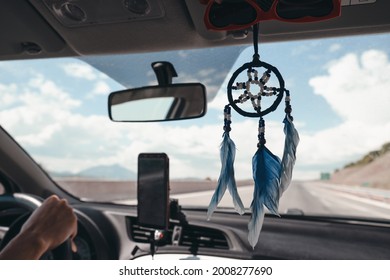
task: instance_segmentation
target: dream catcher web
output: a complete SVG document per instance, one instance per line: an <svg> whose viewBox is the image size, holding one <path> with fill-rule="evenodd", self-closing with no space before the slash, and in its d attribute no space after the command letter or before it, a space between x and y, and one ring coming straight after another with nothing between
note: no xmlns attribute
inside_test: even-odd
<svg viewBox="0 0 390 280"><path fill-rule="evenodd" d="M296 150L299 140L299 135L293 124L292 110L290 102L290 92L286 90L283 78L277 68L260 60L258 52L258 23L253 28L254 53L252 62L246 63L234 72L227 86L228 103L224 109L224 132L220 151L221 171L217 186L208 209L207 218L210 219L227 189L232 197L235 210L241 215L245 213L245 208L238 193L234 173L234 163L236 148L234 143L230 137L232 120L231 115L231 108L243 116L255 118L259 118L257 150L252 159L252 168L254 183L253 199L250 206L251 216L248 226L248 240L252 248L257 244L264 219L265 207L273 214L279 216L278 209L280 197L287 188L291 181L293 168L296 158ZM266 125L263 117L276 109L285 96L285 117L283 121L284 125L285 141L283 156L281 160L266 147ZM275 97L274 103L268 101L269 106L263 107L264 99ZM243 74L246 74L246 80L242 80Z"/></svg>

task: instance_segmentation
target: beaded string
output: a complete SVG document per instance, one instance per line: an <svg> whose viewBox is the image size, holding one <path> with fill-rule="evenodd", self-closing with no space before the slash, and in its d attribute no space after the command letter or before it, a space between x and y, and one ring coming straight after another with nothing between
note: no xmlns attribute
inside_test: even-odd
<svg viewBox="0 0 390 280"><path fill-rule="evenodd" d="M272 96L277 94L281 90L275 87L269 87L265 84L270 80L271 74L271 70L266 70L259 80L258 71L252 68L247 69L247 74L248 80L245 82L236 82L236 86L232 86L232 90L240 90L244 89L244 93L239 96L235 103L244 103L250 99L253 107L256 112L261 112L261 102L262 96ZM259 86L259 91L256 95L251 92L251 84Z"/></svg>
<svg viewBox="0 0 390 280"><path fill-rule="evenodd" d="M232 122L231 121L231 109L230 105L226 105L224 109L224 125L223 130L225 131L228 135L231 130L231 126L230 126Z"/></svg>
<svg viewBox="0 0 390 280"><path fill-rule="evenodd" d="M291 100L290 94L289 90L286 90L285 103L285 112L291 120L292 122L293 120L293 116L291 115L292 109L290 102Z"/></svg>
<svg viewBox="0 0 390 280"><path fill-rule="evenodd" d="M258 137L259 143L258 141L257 147L259 148L265 145L266 144L265 133L265 122L263 118L261 117L259 120L258 133Z"/></svg>

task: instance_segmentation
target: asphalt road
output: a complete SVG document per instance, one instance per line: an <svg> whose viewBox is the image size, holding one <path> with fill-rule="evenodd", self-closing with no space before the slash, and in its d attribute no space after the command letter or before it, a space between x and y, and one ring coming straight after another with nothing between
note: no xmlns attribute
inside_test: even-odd
<svg viewBox="0 0 390 280"><path fill-rule="evenodd" d="M293 181L280 200L279 209L279 213L308 214L331 215L352 216L390 219L390 190L376 189L365 187L361 187L334 185L326 182L318 181ZM87 200L98 201L115 201L121 204L137 204L136 182L83 181L65 181L63 187L72 193ZM181 206L195 206L208 207L211 198L214 192L216 182L194 181L196 182L178 181L173 181L171 184L171 198L178 198ZM241 198L245 207L249 208L252 200L253 192L252 180L238 182L241 185L238 189ZM230 194L226 192L218 207L225 207L232 208L233 206Z"/></svg>
<svg viewBox="0 0 390 280"><path fill-rule="evenodd" d="M291 184L280 200L279 213L299 213L310 214L370 217L390 219L390 191L365 188L346 186L338 186L327 183L307 181L296 181ZM202 205L207 206L212 196L213 191L200 191L202 192L172 195L173 198L178 198L181 205ZM244 186L239 188L239 193L245 207L249 207L252 200L253 190L253 186ZM230 195L227 191L218 207L232 207L232 203Z"/></svg>

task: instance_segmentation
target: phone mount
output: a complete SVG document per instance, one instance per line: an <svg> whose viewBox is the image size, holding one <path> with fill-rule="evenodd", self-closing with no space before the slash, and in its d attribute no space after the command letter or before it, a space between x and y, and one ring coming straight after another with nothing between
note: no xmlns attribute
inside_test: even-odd
<svg viewBox="0 0 390 280"><path fill-rule="evenodd" d="M170 244L174 246L179 246L182 234L182 226L188 224L188 223L184 214L182 211L177 199L170 199L169 210L170 215L169 220L174 220L179 222L179 224L173 227L172 231L168 228L167 230L163 230L155 229L153 233L149 238L150 244L150 253L153 257L155 253L158 246L162 246Z"/></svg>

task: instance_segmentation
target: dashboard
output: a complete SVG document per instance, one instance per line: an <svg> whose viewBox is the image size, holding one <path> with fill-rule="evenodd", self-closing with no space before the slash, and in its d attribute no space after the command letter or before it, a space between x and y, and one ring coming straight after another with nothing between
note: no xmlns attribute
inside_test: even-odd
<svg viewBox="0 0 390 280"><path fill-rule="evenodd" d="M250 217L249 215L240 216L232 212L215 212L211 221L206 221L206 211L198 209L187 209L182 211L182 215L178 220L171 219L169 229L164 232L165 238L155 245L153 259L209 259L218 258L241 259L355 259L390 259L390 247L383 246L390 243L390 223L385 221L360 220L345 218L316 217L297 215L286 215L281 218L270 216L266 216L258 244L253 250L247 240L247 223ZM79 205L74 205L79 219L79 232L75 241L79 249L76 259L152 259L150 239L155 230L138 225L136 215L136 207L117 205L83 203Z"/></svg>

